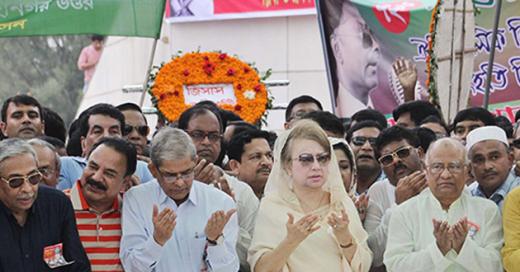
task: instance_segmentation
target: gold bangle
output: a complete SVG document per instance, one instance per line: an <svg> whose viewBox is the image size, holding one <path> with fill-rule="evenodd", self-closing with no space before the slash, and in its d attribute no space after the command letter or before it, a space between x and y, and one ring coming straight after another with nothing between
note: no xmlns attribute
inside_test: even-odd
<svg viewBox="0 0 520 272"><path fill-rule="evenodd" d="M349 244L345 245L339 244L341 248L344 248L345 249L350 247L354 244L352 240L351 241Z"/></svg>

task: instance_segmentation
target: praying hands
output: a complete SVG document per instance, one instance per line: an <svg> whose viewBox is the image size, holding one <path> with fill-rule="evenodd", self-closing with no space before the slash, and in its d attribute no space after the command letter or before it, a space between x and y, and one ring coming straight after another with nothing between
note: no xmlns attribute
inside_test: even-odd
<svg viewBox="0 0 520 272"><path fill-rule="evenodd" d="M433 219L432 220L434 227L434 237L435 235L437 246L444 256L452 249L458 254L462 248L467 235L469 229L468 225L468 221L466 217L464 217L455 224L450 227L446 221L440 221Z"/></svg>

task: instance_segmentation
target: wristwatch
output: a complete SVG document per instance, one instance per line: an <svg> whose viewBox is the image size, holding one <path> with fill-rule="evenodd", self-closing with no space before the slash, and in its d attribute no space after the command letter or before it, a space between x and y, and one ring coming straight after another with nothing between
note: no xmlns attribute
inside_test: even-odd
<svg viewBox="0 0 520 272"><path fill-rule="evenodd" d="M222 234L220 234L217 238L216 240L211 240L208 238L206 238L207 241L209 245L213 246L218 245L222 245L224 241L224 235Z"/></svg>

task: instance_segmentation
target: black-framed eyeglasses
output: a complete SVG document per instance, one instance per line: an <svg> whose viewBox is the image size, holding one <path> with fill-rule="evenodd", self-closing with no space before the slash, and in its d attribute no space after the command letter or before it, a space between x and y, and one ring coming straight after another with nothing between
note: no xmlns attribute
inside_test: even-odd
<svg viewBox="0 0 520 272"><path fill-rule="evenodd" d="M11 188L15 189L21 186L22 186L25 181L29 182L32 185L36 185L40 183L42 179L42 174L39 172L35 172L26 176L18 176L7 179L3 177L0 177L0 179L8 184Z"/></svg>
<svg viewBox="0 0 520 272"><path fill-rule="evenodd" d="M55 170L51 168L47 167L41 167L39 168L38 169L38 170L42 175L43 176L47 177L54 174L55 172Z"/></svg>
<svg viewBox="0 0 520 272"><path fill-rule="evenodd" d="M466 165L460 162L451 162L447 164L441 163L433 163L427 166L427 168L430 172L433 175L437 175L441 173L446 169L452 174L459 174L463 172Z"/></svg>
<svg viewBox="0 0 520 272"><path fill-rule="evenodd" d="M172 183L180 179L184 180L182 181L193 179L194 177L194 167L183 172L177 173L165 173L159 170L158 170L164 181L168 183Z"/></svg>
<svg viewBox="0 0 520 272"><path fill-rule="evenodd" d="M326 153L318 154L314 155L309 153L304 153L295 158L292 158L292 160L296 160L300 162L302 166L306 167L311 165L314 163L315 159L322 167L327 165L331 158L331 157L330 153Z"/></svg>
<svg viewBox="0 0 520 272"><path fill-rule="evenodd" d="M222 135L218 132L206 132L199 130L194 130L192 131L186 131L191 137L195 142L200 142L204 140L207 137L210 142L215 143L221 140L222 139Z"/></svg>
<svg viewBox="0 0 520 272"><path fill-rule="evenodd" d="M149 133L150 130L148 126L147 125L139 126L134 126L126 124L124 128L124 134L127 135L131 133L134 129L142 136L146 137Z"/></svg>
<svg viewBox="0 0 520 272"><path fill-rule="evenodd" d="M377 137L373 137L355 136L357 137L353 137L351 140L352 143L357 146L362 146L368 141L371 146L375 146Z"/></svg>
<svg viewBox="0 0 520 272"><path fill-rule="evenodd" d="M403 159L407 158L411 153L411 150L414 148L411 146L406 146L401 148L400 148L393 152L389 154L380 157L378 160L383 167L385 167L389 166L394 163L394 158Z"/></svg>

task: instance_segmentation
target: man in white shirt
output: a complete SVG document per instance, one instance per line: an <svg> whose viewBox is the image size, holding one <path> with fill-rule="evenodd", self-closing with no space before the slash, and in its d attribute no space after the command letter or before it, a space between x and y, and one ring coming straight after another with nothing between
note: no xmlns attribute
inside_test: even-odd
<svg viewBox="0 0 520 272"><path fill-rule="evenodd" d="M389 271L502 271L500 252L503 240L500 212L494 203L486 199L473 197L468 194L464 189L468 173L467 168L466 153L463 145L455 139L443 138L432 144L426 156L426 177L428 181L429 189L424 190L419 196L413 198L394 209L390 221L388 232L387 248L384 257L384 262Z"/></svg>
<svg viewBox="0 0 520 272"><path fill-rule="evenodd" d="M514 154L510 151L508 140L505 131L499 127L495 126L483 126L475 129L468 133L466 147L471 167L472 174L475 178L476 182L470 189L472 195L486 198L491 200L497 204L502 209L503 203L508 193L516 187L520 185L520 177L516 176L511 170L514 162Z"/></svg>
<svg viewBox="0 0 520 272"><path fill-rule="evenodd" d="M369 246L373 252L373 267L383 267L383 256L386 246L388 223L392 212L392 208L418 194L427 186L425 176L422 170L421 160L423 156L423 152L419 145L419 141L416 135L404 128L399 126L393 126L382 131L380 135L377 137L375 146L376 154L387 179L374 183L368 190L369 201L366 218L363 225L369 234L368 242ZM385 268L380 268L383 272Z"/></svg>
<svg viewBox="0 0 520 272"><path fill-rule="evenodd" d="M120 248L120 255L125 271L162 271L166 272L180 271L184 272L215 271L239 271L239 260L235 249L239 230L235 204L231 197L216 188L194 180L194 170L197 160L196 149L188 134L178 129L164 128L152 140L150 170L156 179L131 189L125 195L123 206L123 217L122 221L123 233Z"/></svg>
<svg viewBox="0 0 520 272"><path fill-rule="evenodd" d="M179 118L178 127L188 133L192 140L197 152L198 158L194 171L195 179L206 184L212 184L216 187L223 190L233 197L237 205L237 213L240 229L237 247L241 263L241 270L248 271L247 257L247 253L253 233L255 218L259 206L259 202L250 186L244 182L225 174L217 165L222 152L222 142L223 124L221 116L217 109L207 105L201 105L199 104L183 112Z"/></svg>

